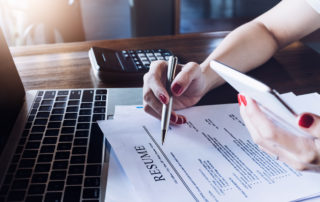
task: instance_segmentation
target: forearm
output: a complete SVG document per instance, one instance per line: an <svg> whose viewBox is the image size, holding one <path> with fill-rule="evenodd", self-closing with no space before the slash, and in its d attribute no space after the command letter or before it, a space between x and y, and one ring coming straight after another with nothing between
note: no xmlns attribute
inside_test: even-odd
<svg viewBox="0 0 320 202"><path fill-rule="evenodd" d="M211 54L207 58L201 65L202 70L205 74L207 86L207 91L220 85L224 82L215 72L211 70L209 65L211 60L216 60L235 68L240 71L245 72L250 70L262 64L268 60L277 50L279 46L278 42L269 30L261 23L256 21L253 21L243 25L231 32Z"/></svg>

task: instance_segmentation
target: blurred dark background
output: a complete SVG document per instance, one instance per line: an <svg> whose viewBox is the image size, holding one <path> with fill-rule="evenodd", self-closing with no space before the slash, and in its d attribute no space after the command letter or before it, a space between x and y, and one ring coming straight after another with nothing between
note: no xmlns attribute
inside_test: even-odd
<svg viewBox="0 0 320 202"><path fill-rule="evenodd" d="M254 18L277 4L280 0L53 0L0 0L0 24L5 33L6 37L9 42L10 46L19 46L36 44L70 42L78 41L111 39L126 38L146 36L178 34L214 31L229 31ZM318 33L305 39L304 41L309 45L316 49L320 50Z"/></svg>

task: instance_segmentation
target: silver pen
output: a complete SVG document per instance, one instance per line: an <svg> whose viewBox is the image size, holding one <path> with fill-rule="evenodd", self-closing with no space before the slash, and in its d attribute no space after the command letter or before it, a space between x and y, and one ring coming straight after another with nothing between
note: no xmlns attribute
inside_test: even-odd
<svg viewBox="0 0 320 202"><path fill-rule="evenodd" d="M162 139L162 145L163 145L168 128L170 123L170 119L172 108L172 104L173 100L172 96L171 87L172 82L174 79L176 70L177 62L177 57L171 56L170 55L168 62L167 78L166 83L166 89L169 95L169 99L168 104L163 104L161 120Z"/></svg>

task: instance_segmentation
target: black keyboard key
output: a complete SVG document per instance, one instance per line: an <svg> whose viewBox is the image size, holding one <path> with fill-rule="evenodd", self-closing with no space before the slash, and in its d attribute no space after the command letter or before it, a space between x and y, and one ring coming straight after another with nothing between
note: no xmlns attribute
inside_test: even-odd
<svg viewBox="0 0 320 202"><path fill-rule="evenodd" d="M18 169L16 173L16 176L14 177L19 178L29 178L31 176L32 170L33 169Z"/></svg>
<svg viewBox="0 0 320 202"><path fill-rule="evenodd" d="M98 89L100 90L96 90L96 94L100 94L105 95L107 94L107 90L105 89Z"/></svg>
<svg viewBox="0 0 320 202"><path fill-rule="evenodd" d="M54 104L54 108L64 108L66 106L66 102L57 102Z"/></svg>
<svg viewBox="0 0 320 202"><path fill-rule="evenodd" d="M36 119L34 123L34 125L46 125L48 120L49 119Z"/></svg>
<svg viewBox="0 0 320 202"><path fill-rule="evenodd" d="M25 158L36 158L37 154L38 154L38 150L24 150L22 157Z"/></svg>
<svg viewBox="0 0 320 202"><path fill-rule="evenodd" d="M56 96L56 101L59 102L63 102L67 101L67 96L58 96L57 98Z"/></svg>
<svg viewBox="0 0 320 202"><path fill-rule="evenodd" d="M78 118L78 122L90 122L91 121L91 117L89 116L79 116Z"/></svg>
<svg viewBox="0 0 320 202"><path fill-rule="evenodd" d="M102 100L102 96L101 95L97 95L96 97L95 95L95 100L98 101Z"/></svg>
<svg viewBox="0 0 320 202"><path fill-rule="evenodd" d="M46 91L44 95L44 99L53 99L55 97L56 93L55 91Z"/></svg>
<svg viewBox="0 0 320 202"><path fill-rule="evenodd" d="M87 142L87 138L78 138L74 139L74 145L77 146L86 146L88 141Z"/></svg>
<svg viewBox="0 0 320 202"><path fill-rule="evenodd" d="M77 125L77 129L89 129L90 127L90 123L78 123Z"/></svg>
<svg viewBox="0 0 320 202"><path fill-rule="evenodd" d="M53 100L43 100L41 103L41 105L46 105L51 106L53 104Z"/></svg>
<svg viewBox="0 0 320 202"><path fill-rule="evenodd" d="M35 163L35 159L23 159L20 161L19 168L32 168L33 167Z"/></svg>
<svg viewBox="0 0 320 202"><path fill-rule="evenodd" d="M48 191L62 191L64 187L64 181L50 181L48 185Z"/></svg>
<svg viewBox="0 0 320 202"><path fill-rule="evenodd" d="M50 120L51 121L62 121L63 117L63 115L51 115Z"/></svg>
<svg viewBox="0 0 320 202"><path fill-rule="evenodd" d="M94 91L92 90L85 90L83 91L82 102L92 102L93 100Z"/></svg>
<svg viewBox="0 0 320 202"><path fill-rule="evenodd" d="M12 157L12 162L18 162L19 158L20 160L20 155L14 155L13 159Z"/></svg>
<svg viewBox="0 0 320 202"><path fill-rule="evenodd" d="M51 111L52 107L50 106L41 106L39 109L39 111Z"/></svg>
<svg viewBox="0 0 320 202"><path fill-rule="evenodd" d="M101 174L101 165L87 165L86 170L86 176L100 176Z"/></svg>
<svg viewBox="0 0 320 202"><path fill-rule="evenodd" d="M79 90L75 90L71 91L69 98L70 99L80 99L81 95L81 91Z"/></svg>
<svg viewBox="0 0 320 202"><path fill-rule="evenodd" d="M37 164L35 170L35 172L49 172L51 165L49 164Z"/></svg>
<svg viewBox="0 0 320 202"><path fill-rule="evenodd" d="M68 176L67 181L67 185L82 185L83 177L82 175L70 175L72 176Z"/></svg>
<svg viewBox="0 0 320 202"><path fill-rule="evenodd" d="M9 174L7 174L4 180L4 184L10 184L13 178L13 175Z"/></svg>
<svg viewBox="0 0 320 202"><path fill-rule="evenodd" d="M61 122L49 122L48 126L46 127L51 128L60 128L61 126Z"/></svg>
<svg viewBox="0 0 320 202"><path fill-rule="evenodd" d="M38 149L40 146L40 142L28 142L26 146L26 149Z"/></svg>
<svg viewBox="0 0 320 202"><path fill-rule="evenodd" d="M36 117L39 118L48 118L50 113L48 112L38 112Z"/></svg>
<svg viewBox="0 0 320 202"><path fill-rule="evenodd" d="M58 136L59 132L59 129L47 129L45 135L46 136Z"/></svg>
<svg viewBox="0 0 320 202"><path fill-rule="evenodd" d="M43 144L56 144L57 140L57 137L45 137L43 140Z"/></svg>
<svg viewBox="0 0 320 202"><path fill-rule="evenodd" d="M36 109L41 105L38 103L34 103L32 107L32 108Z"/></svg>
<svg viewBox="0 0 320 202"><path fill-rule="evenodd" d="M76 113L66 113L65 115L65 119L77 119L78 114Z"/></svg>
<svg viewBox="0 0 320 202"><path fill-rule="evenodd" d="M95 107L94 109L94 113L106 113L106 111L105 107Z"/></svg>
<svg viewBox="0 0 320 202"><path fill-rule="evenodd" d="M79 106L80 102L80 100L71 100L68 102L68 106Z"/></svg>
<svg viewBox="0 0 320 202"><path fill-rule="evenodd" d="M83 108L92 108L92 103L82 103L80 107Z"/></svg>
<svg viewBox="0 0 320 202"><path fill-rule="evenodd" d="M35 185L30 185L28 192L29 195L36 194L43 194L45 190L46 186L45 184L35 184L37 185L33 184Z"/></svg>
<svg viewBox="0 0 320 202"><path fill-rule="evenodd" d="M27 179L23 180L15 180L13 183L12 188L13 190L18 189L26 189L28 185L29 181L30 180Z"/></svg>
<svg viewBox="0 0 320 202"><path fill-rule="evenodd" d="M31 196L27 196L26 201L27 202L42 202L42 198L44 198L40 195L29 195Z"/></svg>
<svg viewBox="0 0 320 202"><path fill-rule="evenodd" d="M67 110L65 111L70 112L78 112L79 108L80 107L74 106L76 107L67 107Z"/></svg>
<svg viewBox="0 0 320 202"><path fill-rule="evenodd" d="M68 95L69 93L69 91L58 91L58 95Z"/></svg>
<svg viewBox="0 0 320 202"><path fill-rule="evenodd" d="M32 178L32 183L46 183L48 179L48 174L34 174Z"/></svg>
<svg viewBox="0 0 320 202"><path fill-rule="evenodd" d="M66 178L66 171L52 171L50 176L50 180L65 180Z"/></svg>
<svg viewBox="0 0 320 202"><path fill-rule="evenodd" d="M45 126L33 126L33 127L31 132L35 133L39 133L44 132L45 128Z"/></svg>
<svg viewBox="0 0 320 202"><path fill-rule="evenodd" d="M71 152L56 152L55 159L69 159L70 153Z"/></svg>
<svg viewBox="0 0 320 202"><path fill-rule="evenodd" d="M76 132L75 136L78 137L88 137L89 133L89 131L87 130L79 130L81 131L76 131Z"/></svg>
<svg viewBox="0 0 320 202"><path fill-rule="evenodd" d="M12 173L15 172L16 168L17 168L17 164L11 164L8 170L8 173Z"/></svg>
<svg viewBox="0 0 320 202"><path fill-rule="evenodd" d="M25 129L30 129L32 124L31 122L27 122L25 126Z"/></svg>
<svg viewBox="0 0 320 202"><path fill-rule="evenodd" d="M106 101L96 101L94 104L95 107L105 107L106 105Z"/></svg>
<svg viewBox="0 0 320 202"><path fill-rule="evenodd" d="M70 150L72 145L71 143L59 143L58 146L58 148L56 149L61 150Z"/></svg>
<svg viewBox="0 0 320 202"><path fill-rule="evenodd" d="M51 162L53 157L53 154L40 154L38 157L38 162Z"/></svg>
<svg viewBox="0 0 320 202"><path fill-rule="evenodd" d="M40 102L42 99L42 97L36 97L35 102Z"/></svg>
<svg viewBox="0 0 320 202"><path fill-rule="evenodd" d="M74 133L75 128L73 127L63 127L61 131L61 133Z"/></svg>
<svg viewBox="0 0 320 202"><path fill-rule="evenodd" d="M25 191L12 191L9 193L8 200L9 201L23 201L25 195Z"/></svg>
<svg viewBox="0 0 320 202"><path fill-rule="evenodd" d="M80 201L81 190L81 186L66 186L66 187L64 191L64 196L63 200L65 201L72 202L76 202Z"/></svg>
<svg viewBox="0 0 320 202"><path fill-rule="evenodd" d="M107 100L106 99L106 95L103 95L102 98L103 101Z"/></svg>
<svg viewBox="0 0 320 202"><path fill-rule="evenodd" d="M83 198L99 198L99 189L97 188L85 188L83 191Z"/></svg>
<svg viewBox="0 0 320 202"><path fill-rule="evenodd" d="M34 120L35 116L34 115L30 115L28 118L28 122L32 122Z"/></svg>
<svg viewBox="0 0 320 202"><path fill-rule="evenodd" d="M64 126L75 126L76 124L76 120L64 120L63 125Z"/></svg>
<svg viewBox="0 0 320 202"><path fill-rule="evenodd" d="M46 146L42 146L40 152L41 153L53 153L55 150L55 145L44 145Z"/></svg>
<svg viewBox="0 0 320 202"><path fill-rule="evenodd" d="M82 174L84 170L84 166L82 165L71 165L70 164L68 173L71 174Z"/></svg>
<svg viewBox="0 0 320 202"><path fill-rule="evenodd" d="M18 146L16 149L15 153L18 154L22 152L23 148L23 146Z"/></svg>
<svg viewBox="0 0 320 202"><path fill-rule="evenodd" d="M86 147L73 147L72 152L72 154L86 154Z"/></svg>
<svg viewBox="0 0 320 202"><path fill-rule="evenodd" d="M73 135L60 135L59 142L71 142L73 139Z"/></svg>
<svg viewBox="0 0 320 202"><path fill-rule="evenodd" d="M81 109L79 113L81 115L91 115L92 114L92 110L90 109Z"/></svg>
<svg viewBox="0 0 320 202"><path fill-rule="evenodd" d="M37 109L32 109L30 113L31 115L35 115L37 113Z"/></svg>
<svg viewBox="0 0 320 202"><path fill-rule="evenodd" d="M95 122L99 120L105 120L105 114L94 114L92 118L92 122Z"/></svg>
<svg viewBox="0 0 320 202"><path fill-rule="evenodd" d="M85 156L72 156L71 159L70 163L73 164L84 164L85 162Z"/></svg>
<svg viewBox="0 0 320 202"><path fill-rule="evenodd" d="M19 142L19 145L24 145L26 141L26 138L21 138Z"/></svg>
<svg viewBox="0 0 320 202"><path fill-rule="evenodd" d="M48 202L58 202L62 201L62 192L48 192L45 197L45 200L43 201Z"/></svg>
<svg viewBox="0 0 320 202"><path fill-rule="evenodd" d="M53 165L53 169L67 169L68 165L68 161L55 161Z"/></svg>
<svg viewBox="0 0 320 202"><path fill-rule="evenodd" d="M64 114L64 110L65 112L64 108L55 108L52 110L52 114Z"/></svg>
<svg viewBox="0 0 320 202"><path fill-rule="evenodd" d="M99 187L100 185L100 178L98 177L89 177L85 179L84 186L87 187Z"/></svg>
<svg viewBox="0 0 320 202"><path fill-rule="evenodd" d="M87 159L87 163L101 163L102 161L102 149L104 140L102 131L100 130L99 126L95 123L93 123L91 129L91 133L90 138L88 155Z"/></svg>

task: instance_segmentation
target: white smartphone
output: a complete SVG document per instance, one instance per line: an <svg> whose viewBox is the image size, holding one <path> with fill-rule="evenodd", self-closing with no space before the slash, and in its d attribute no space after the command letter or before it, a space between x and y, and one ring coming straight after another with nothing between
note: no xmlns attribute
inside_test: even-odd
<svg viewBox="0 0 320 202"><path fill-rule="evenodd" d="M295 135L299 136L312 137L310 134L300 129L297 124L296 121L297 114L294 109L294 106L291 106L282 99L277 91L271 88L265 84L226 65L214 60L210 61L210 67L220 76L228 83L240 93L248 96L255 100L258 104L262 111L278 126L282 128Z"/></svg>

